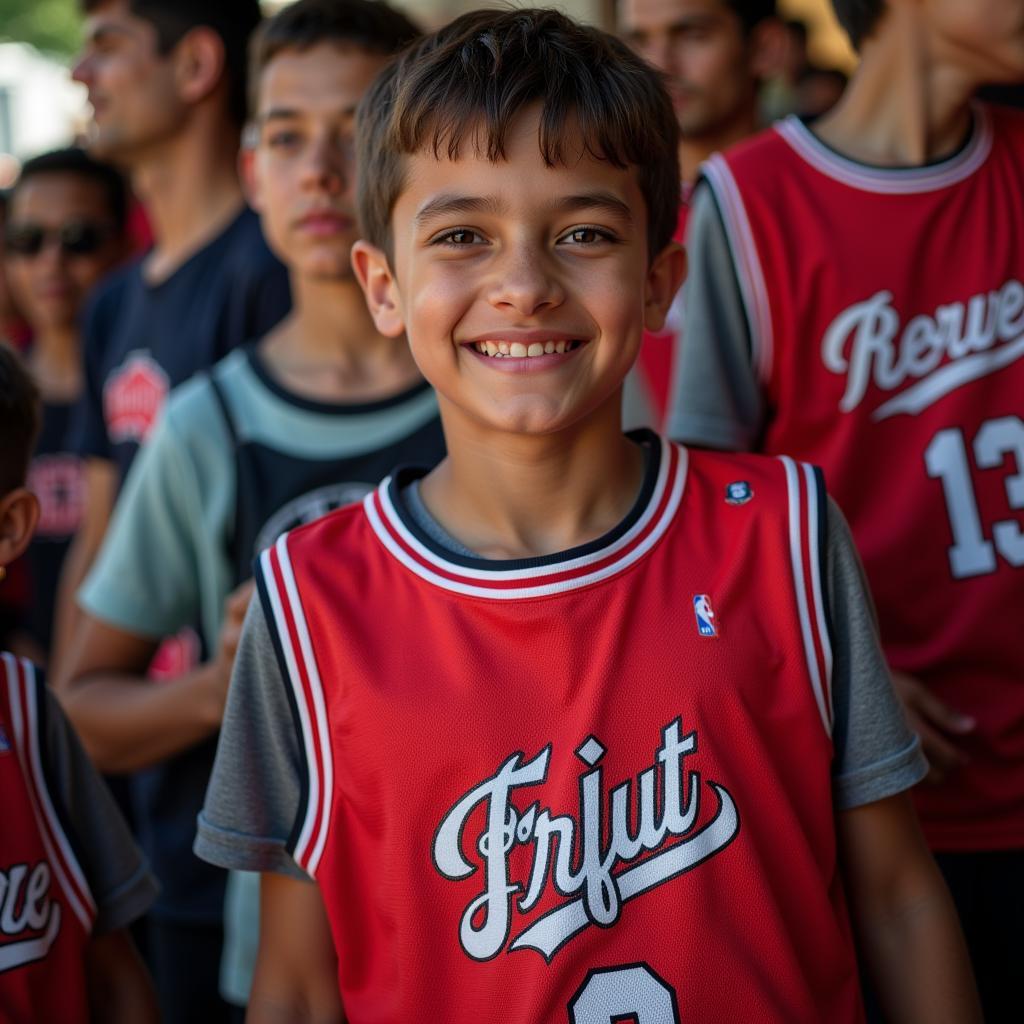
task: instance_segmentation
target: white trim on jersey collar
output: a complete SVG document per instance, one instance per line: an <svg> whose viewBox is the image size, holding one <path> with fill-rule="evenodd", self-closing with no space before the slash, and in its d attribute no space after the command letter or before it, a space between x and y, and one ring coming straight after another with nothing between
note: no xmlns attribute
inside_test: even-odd
<svg viewBox="0 0 1024 1024"><path fill-rule="evenodd" d="M986 161L992 149L993 131L990 114L982 104L973 105L974 124L970 140L963 149L948 159L934 165L914 168L882 168L865 165L838 154L826 145L795 115L791 115L773 126L779 135L807 162L827 176L856 189L880 194L903 195L931 192L957 184L974 174Z"/></svg>
<svg viewBox="0 0 1024 1024"><path fill-rule="evenodd" d="M611 543L587 554L563 561L547 562L540 566L507 570L468 567L448 560L419 541L403 523L390 497L390 477L364 500L364 509L371 527L389 553L413 573L436 586L467 596L504 600L550 596L599 582L619 573L643 557L664 534L678 509L685 486L688 461L686 449L661 439L661 455L657 481L647 505L635 524L622 536ZM482 586L475 583L487 581L492 586Z"/></svg>

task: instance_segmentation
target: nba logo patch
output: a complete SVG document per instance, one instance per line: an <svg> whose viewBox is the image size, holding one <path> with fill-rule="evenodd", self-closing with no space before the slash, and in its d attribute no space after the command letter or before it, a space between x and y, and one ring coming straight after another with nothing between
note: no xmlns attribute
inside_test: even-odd
<svg viewBox="0 0 1024 1024"><path fill-rule="evenodd" d="M0 726L0 756L8 753L12 748L7 736L2 726Z"/></svg>
<svg viewBox="0 0 1024 1024"><path fill-rule="evenodd" d="M727 504L734 505L741 505L745 504L751 500L753 496L753 492L748 482L744 481L735 481L727 485L725 500Z"/></svg>
<svg viewBox="0 0 1024 1024"><path fill-rule="evenodd" d="M704 594L693 595L693 606L699 635L706 637L718 637L718 630L715 621L716 617L708 595Z"/></svg>

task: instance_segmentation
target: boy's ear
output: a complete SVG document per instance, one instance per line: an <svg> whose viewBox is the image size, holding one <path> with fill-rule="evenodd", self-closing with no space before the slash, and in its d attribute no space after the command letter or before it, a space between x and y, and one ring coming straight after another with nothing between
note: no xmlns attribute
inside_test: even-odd
<svg viewBox="0 0 1024 1024"><path fill-rule="evenodd" d="M383 251L365 240L360 239L352 246L351 261L354 272L363 290L369 310L379 332L386 337L398 337L404 333L405 325L401 310L400 296L397 282Z"/></svg>
<svg viewBox="0 0 1024 1024"><path fill-rule="evenodd" d="M0 566L5 567L22 554L29 544L37 524L40 510L38 501L35 495L25 488L19 488L0 498Z"/></svg>
<svg viewBox="0 0 1024 1024"><path fill-rule="evenodd" d="M648 269L645 287L644 306L644 326L648 331L657 332L663 328L675 295L685 279L687 270L687 258L686 251L680 243L672 241L655 258Z"/></svg>
<svg viewBox="0 0 1024 1024"><path fill-rule="evenodd" d="M224 77L226 60L224 43L214 29L204 26L197 26L182 37L173 50L175 80L180 98L187 103L198 103L214 92Z"/></svg>

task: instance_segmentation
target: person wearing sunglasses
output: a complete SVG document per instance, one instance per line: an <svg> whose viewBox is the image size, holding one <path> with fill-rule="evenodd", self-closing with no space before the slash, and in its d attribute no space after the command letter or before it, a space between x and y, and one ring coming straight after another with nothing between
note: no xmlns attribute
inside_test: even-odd
<svg viewBox="0 0 1024 1024"><path fill-rule="evenodd" d="M33 332L27 360L44 398L43 428L30 469L29 485L41 501L40 527L26 555L31 599L22 617L22 627L7 641L41 663L50 649L55 598L63 558L81 519L84 496L82 459L67 450L66 440L72 408L82 390L79 320L88 297L99 281L127 255L126 217L128 197L125 181L113 167L95 160L80 149L62 149L28 160L10 196L4 232L6 271L13 297Z"/></svg>

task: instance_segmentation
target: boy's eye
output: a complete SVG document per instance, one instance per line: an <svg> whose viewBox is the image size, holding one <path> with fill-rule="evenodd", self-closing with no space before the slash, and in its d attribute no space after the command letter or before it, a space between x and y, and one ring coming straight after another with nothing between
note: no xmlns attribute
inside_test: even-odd
<svg viewBox="0 0 1024 1024"><path fill-rule="evenodd" d="M575 245L593 245L598 243L616 241L610 232L595 227L583 226L572 230L562 237L560 241Z"/></svg>
<svg viewBox="0 0 1024 1024"><path fill-rule="evenodd" d="M472 229L456 228L437 236L432 240L431 244L448 245L458 247L482 243L485 239Z"/></svg>

